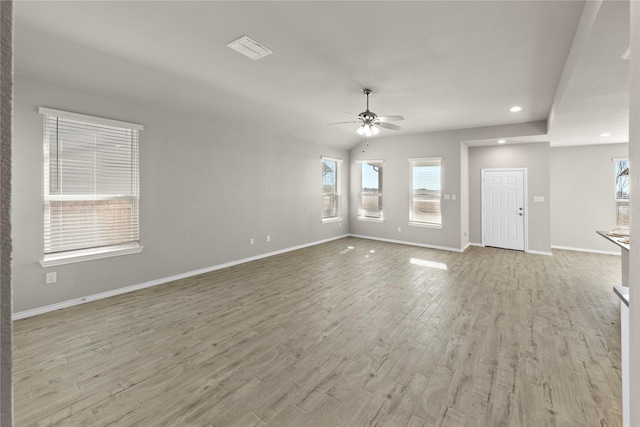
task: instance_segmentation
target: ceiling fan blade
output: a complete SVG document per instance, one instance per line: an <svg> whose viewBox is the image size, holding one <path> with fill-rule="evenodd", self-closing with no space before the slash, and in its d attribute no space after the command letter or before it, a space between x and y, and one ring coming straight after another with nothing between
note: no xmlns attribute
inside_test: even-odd
<svg viewBox="0 0 640 427"><path fill-rule="evenodd" d="M344 122L339 122L329 123L326 125L332 125L343 124L347 124L360 123L357 121L346 121Z"/></svg>
<svg viewBox="0 0 640 427"><path fill-rule="evenodd" d="M382 123L378 123L377 126L388 129L393 130L399 130L403 129L399 126L394 124L381 122Z"/></svg>
<svg viewBox="0 0 640 427"><path fill-rule="evenodd" d="M385 116L376 118L382 122L391 122L404 120L404 117L401 115L391 115L389 116Z"/></svg>

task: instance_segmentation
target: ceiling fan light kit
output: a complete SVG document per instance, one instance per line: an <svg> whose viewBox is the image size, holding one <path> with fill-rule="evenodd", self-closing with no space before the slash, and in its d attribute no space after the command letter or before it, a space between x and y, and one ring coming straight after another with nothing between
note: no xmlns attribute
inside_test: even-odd
<svg viewBox="0 0 640 427"><path fill-rule="evenodd" d="M377 114L369 110L369 97L373 92L369 89L364 89L363 92L366 97L366 110L359 114L356 121L333 123L330 124L358 123L359 125L356 132L364 138L366 138L377 135L380 131L380 127L396 131L401 129L401 127L394 124L388 123L388 122L405 120L403 116L399 115L386 116L378 117Z"/></svg>
<svg viewBox="0 0 640 427"><path fill-rule="evenodd" d="M379 130L377 126L364 124L358 128L357 131L358 134L363 136L370 137L378 134Z"/></svg>

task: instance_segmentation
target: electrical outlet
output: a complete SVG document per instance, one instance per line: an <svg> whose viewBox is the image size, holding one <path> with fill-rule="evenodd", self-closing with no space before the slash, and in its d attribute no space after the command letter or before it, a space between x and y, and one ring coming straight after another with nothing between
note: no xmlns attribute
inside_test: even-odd
<svg viewBox="0 0 640 427"><path fill-rule="evenodd" d="M401 232L401 228L399 225L397 228L398 233L399 232Z"/></svg>
<svg viewBox="0 0 640 427"><path fill-rule="evenodd" d="M269 242L270 242L271 238L271 236L269 235L266 236L266 241Z"/></svg>
<svg viewBox="0 0 640 427"><path fill-rule="evenodd" d="M52 284L57 282L57 273L55 272L47 272L45 278L45 283L48 284Z"/></svg>
<svg viewBox="0 0 640 427"><path fill-rule="evenodd" d="M254 245L254 240L252 237L250 240L250 245Z"/></svg>

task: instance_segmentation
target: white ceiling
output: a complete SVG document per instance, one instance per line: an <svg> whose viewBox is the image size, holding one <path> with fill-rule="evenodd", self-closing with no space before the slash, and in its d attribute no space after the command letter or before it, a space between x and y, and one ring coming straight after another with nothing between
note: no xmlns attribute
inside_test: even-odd
<svg viewBox="0 0 640 427"><path fill-rule="evenodd" d="M585 3L581 1L378 1L374 2L170 1L22 1L15 3L15 60L16 74L84 88L236 126L249 126L298 140L349 148L360 142L354 125L325 125L351 119L345 112L358 113L365 109L364 87L372 88L371 109L380 115L403 114L401 134L490 126L547 120L554 107L549 137L553 145L564 145L627 141L629 62L619 59L629 44L628 2L587 2L596 19L579 24ZM225 46L242 35L248 35L276 53L254 62ZM512 105L522 105L523 111L516 114L508 111ZM596 136L605 131L615 135L607 140ZM566 61L571 51L575 61ZM387 136L394 131L381 130Z"/></svg>

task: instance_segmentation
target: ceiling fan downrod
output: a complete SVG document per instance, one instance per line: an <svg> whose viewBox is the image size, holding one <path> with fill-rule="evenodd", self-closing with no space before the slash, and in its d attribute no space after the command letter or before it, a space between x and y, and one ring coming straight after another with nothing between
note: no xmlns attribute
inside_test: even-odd
<svg viewBox="0 0 640 427"><path fill-rule="evenodd" d="M369 89L364 88L363 92L366 96L366 112L369 112L369 95L373 92Z"/></svg>

